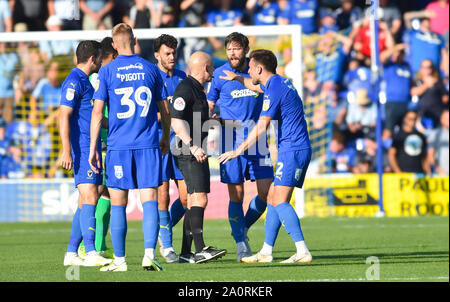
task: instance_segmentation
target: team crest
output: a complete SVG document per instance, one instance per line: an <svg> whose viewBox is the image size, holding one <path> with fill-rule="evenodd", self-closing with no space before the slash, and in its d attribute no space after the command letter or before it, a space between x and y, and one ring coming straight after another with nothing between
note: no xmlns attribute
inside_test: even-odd
<svg viewBox="0 0 450 302"><path fill-rule="evenodd" d="M66 99L70 101L74 99L75 90L71 88L68 88L66 92Z"/></svg>
<svg viewBox="0 0 450 302"><path fill-rule="evenodd" d="M115 173L115 177L118 179L121 179L123 176L123 171L122 166L114 166Z"/></svg>
<svg viewBox="0 0 450 302"><path fill-rule="evenodd" d="M302 171L302 169L296 169L294 178L295 178L296 181L299 181Z"/></svg>
<svg viewBox="0 0 450 302"><path fill-rule="evenodd" d="M179 111L181 111L185 109L185 101L182 97L178 97L173 103L174 110L175 109Z"/></svg>
<svg viewBox="0 0 450 302"><path fill-rule="evenodd" d="M93 175L93 171L92 170L88 170L87 173L87 175L88 179L92 179Z"/></svg>

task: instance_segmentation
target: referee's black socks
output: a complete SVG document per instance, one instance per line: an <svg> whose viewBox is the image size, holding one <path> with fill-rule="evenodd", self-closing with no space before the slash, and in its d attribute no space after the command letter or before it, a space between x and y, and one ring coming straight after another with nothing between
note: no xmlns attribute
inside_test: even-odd
<svg viewBox="0 0 450 302"><path fill-rule="evenodd" d="M194 206L190 208L190 220L191 230L196 250L197 253L201 252L205 246L203 238L203 230L204 210L206 210L202 207Z"/></svg>
<svg viewBox="0 0 450 302"><path fill-rule="evenodd" d="M186 209L184 217L183 228L182 246L181 253L183 255L185 255L191 252L191 247L193 238L192 236L191 227L191 223L190 219L191 213L190 209Z"/></svg>

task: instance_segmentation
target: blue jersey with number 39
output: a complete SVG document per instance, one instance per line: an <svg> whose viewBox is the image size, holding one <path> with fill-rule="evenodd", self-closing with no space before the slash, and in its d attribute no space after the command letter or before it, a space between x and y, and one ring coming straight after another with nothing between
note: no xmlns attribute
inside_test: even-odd
<svg viewBox="0 0 450 302"><path fill-rule="evenodd" d="M109 150L125 150L149 148L159 148L158 127L157 114L158 110L156 102L159 102L167 97L164 87L162 79L157 67L139 56L135 54L133 55L120 55L113 61L99 70L99 84L97 89L94 94L94 100L99 100L107 102L109 113L109 124L107 142L107 146Z"/></svg>

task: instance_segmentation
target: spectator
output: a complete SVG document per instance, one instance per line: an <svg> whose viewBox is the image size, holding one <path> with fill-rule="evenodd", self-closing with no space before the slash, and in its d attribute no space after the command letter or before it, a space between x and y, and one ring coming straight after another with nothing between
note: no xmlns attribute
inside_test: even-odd
<svg viewBox="0 0 450 302"><path fill-rule="evenodd" d="M282 23L280 18L281 14L281 10L277 2L272 0L248 0L246 4L246 10L250 12L253 17L252 25L276 25Z"/></svg>
<svg viewBox="0 0 450 302"><path fill-rule="evenodd" d="M161 22L160 27L162 28L175 27L175 12L173 7L171 6L165 6L162 12L161 18Z"/></svg>
<svg viewBox="0 0 450 302"><path fill-rule="evenodd" d="M403 119L403 123L398 133L394 135L393 143L388 152L388 157L390 165L395 173L409 172L416 173L425 173L430 174L431 170L427 158L427 144L425 136L414 128L418 118L418 111L408 110Z"/></svg>
<svg viewBox="0 0 450 302"><path fill-rule="evenodd" d="M15 90L15 98L16 104L20 102L24 96L26 96L33 91L37 84L45 75L45 68L39 49L36 47L30 47L28 50L28 60L24 62L23 66L20 72L18 86Z"/></svg>
<svg viewBox="0 0 450 302"><path fill-rule="evenodd" d="M0 42L0 116L8 123L12 122L13 116L13 99L14 95L13 80L15 76L16 66L19 62L19 58L15 52L11 50L5 42Z"/></svg>
<svg viewBox="0 0 450 302"><path fill-rule="evenodd" d="M350 51L351 47L351 40L343 36L331 31L326 34L319 40L316 55L315 53L316 63L316 72L319 81L323 83L330 82L334 84L340 83L342 79L342 75L346 58Z"/></svg>
<svg viewBox="0 0 450 302"><path fill-rule="evenodd" d="M133 28L150 28L151 26L151 13L150 9L147 5L148 0L135 0L135 4L130 8L129 15L129 25Z"/></svg>
<svg viewBox="0 0 450 302"><path fill-rule="evenodd" d="M157 28L161 27L161 21L164 9L169 6L168 0L148 0L148 5L151 12L151 27L157 27Z"/></svg>
<svg viewBox="0 0 450 302"><path fill-rule="evenodd" d="M53 16L57 16L62 22L61 29L64 30L81 30L80 9L78 5L79 1L67 0L48 0L47 4L49 17Z"/></svg>
<svg viewBox="0 0 450 302"><path fill-rule="evenodd" d="M419 112L422 119L422 124L424 119L430 119L432 124L424 124L425 128L435 128L439 126L440 119L442 112L448 105L449 96L447 91L440 78L439 73L431 60L427 59L422 62L420 70L415 80L414 87L411 88L411 95L415 96L419 98Z"/></svg>
<svg viewBox="0 0 450 302"><path fill-rule="evenodd" d="M449 28L449 5L448 0L439 0L429 3L425 8L428 16L430 19L430 27L431 31L444 35Z"/></svg>
<svg viewBox="0 0 450 302"><path fill-rule="evenodd" d="M376 102L372 102L369 97L367 89L359 89L354 93L349 91L348 98L348 106L346 120L347 126L353 138L361 137L373 140L375 140L375 129L377 113L377 107Z"/></svg>
<svg viewBox="0 0 450 302"><path fill-rule="evenodd" d="M59 102L61 91L61 65L56 61L52 61L47 65L46 77L40 80L33 91L30 100L30 121L33 126L37 125L38 119L41 113L44 113L44 116L47 117L59 106Z"/></svg>
<svg viewBox="0 0 450 302"><path fill-rule="evenodd" d="M442 113L440 123L441 121L441 126L431 133L429 140L428 158L432 166L434 166L435 172L441 175L449 175L449 111L447 107Z"/></svg>
<svg viewBox="0 0 450 302"><path fill-rule="evenodd" d="M380 0L379 3L378 17L386 22L387 27L392 35L396 41L399 41L401 37L400 32L401 34L402 22L402 16L400 11L396 6L391 4L392 1L386 0ZM365 10L366 17L370 14L371 10L371 6Z"/></svg>
<svg viewBox="0 0 450 302"><path fill-rule="evenodd" d="M44 20L46 20L47 14L47 8L46 4L44 0L14 0L13 13L13 18L16 25L21 23L26 24L27 31L41 31L45 30Z"/></svg>
<svg viewBox="0 0 450 302"><path fill-rule="evenodd" d="M330 144L330 148L326 155L326 163L331 164L331 173L348 173L352 171L354 164L356 150L351 148L347 148L345 144L345 137L343 133L334 129Z"/></svg>
<svg viewBox="0 0 450 302"><path fill-rule="evenodd" d="M320 15L320 27L318 32L321 36L329 32L337 32L340 28L336 25L336 21L333 12L328 8L320 8L319 13L320 11L319 17Z"/></svg>
<svg viewBox="0 0 450 302"><path fill-rule="evenodd" d="M359 21L362 17L363 16L362 11L359 7L355 7L354 4L354 0L340 0L341 6L335 11L336 17L336 23L340 31L341 30L348 29L352 27L355 23Z"/></svg>
<svg viewBox="0 0 450 302"><path fill-rule="evenodd" d="M356 52L356 57L361 60L368 66L370 65L371 51L371 40L370 19L366 16L358 29L355 26L356 34L353 47ZM395 43L393 38L387 26L386 22L381 19L379 21L379 36L378 40L379 46L379 54L381 55L385 50L393 47Z"/></svg>
<svg viewBox="0 0 450 302"><path fill-rule="evenodd" d="M226 27L231 26L242 25L241 21L244 13L240 10L232 8L232 0L220 0L220 5L219 9L215 9L206 14L206 20L208 27ZM223 41L215 37L209 37L209 41L210 41L215 50L223 49Z"/></svg>
<svg viewBox="0 0 450 302"><path fill-rule="evenodd" d="M41 40L39 43L39 47L43 56L45 62L47 62L55 56L66 55L71 57L75 50L78 43L77 41L63 40ZM50 16L47 21L46 24L48 30L57 32L62 30L63 22L59 17L55 16Z"/></svg>
<svg viewBox="0 0 450 302"><path fill-rule="evenodd" d="M7 125L5 121L0 116L0 171L1 169L1 164L3 160L7 157L7 152L10 144L10 140L6 137L6 127Z"/></svg>
<svg viewBox="0 0 450 302"><path fill-rule="evenodd" d="M384 55L380 59L383 64L383 77L381 87L386 99L385 108L385 124L383 134L383 140L388 140L392 138L392 134L396 126L401 126L402 121L411 99L410 93L412 78L409 64L404 61L406 44L398 44L392 48L387 50Z"/></svg>
<svg viewBox="0 0 450 302"><path fill-rule="evenodd" d="M12 12L9 4L7 0L0 0L0 33L3 32L12 32L13 27L13 23Z"/></svg>
<svg viewBox="0 0 450 302"><path fill-rule="evenodd" d="M22 152L19 147L14 145L10 145L8 149L8 156L1 162L0 173L0 178L5 179L22 179L26 177L25 168L21 158Z"/></svg>
<svg viewBox="0 0 450 302"><path fill-rule="evenodd" d="M356 174L364 174L373 172L374 162L374 157L369 155L365 152L357 152L355 159L355 164L352 172Z"/></svg>
<svg viewBox="0 0 450 302"><path fill-rule="evenodd" d="M84 15L82 25L83 30L94 30L99 29L99 27L110 29L113 27L113 22L112 17L110 14L115 4L113 0L79 0L80 8Z"/></svg>
<svg viewBox="0 0 450 302"><path fill-rule="evenodd" d="M441 64L441 60L447 55L445 51L445 46L442 36L430 30L430 20L427 18L423 18L420 23L420 27L416 29L412 27L411 19L412 20L410 13L405 13L404 20L405 18L405 24L408 30L404 36L404 43L409 45L409 61L411 65L413 73L415 74L419 71L421 62L427 59L431 60L434 66L444 68Z"/></svg>
<svg viewBox="0 0 450 302"><path fill-rule="evenodd" d="M286 9L283 11L281 24L297 24L301 25L303 34L311 34L317 32L317 22L316 18L318 17L319 4L317 0L292 0L288 1Z"/></svg>

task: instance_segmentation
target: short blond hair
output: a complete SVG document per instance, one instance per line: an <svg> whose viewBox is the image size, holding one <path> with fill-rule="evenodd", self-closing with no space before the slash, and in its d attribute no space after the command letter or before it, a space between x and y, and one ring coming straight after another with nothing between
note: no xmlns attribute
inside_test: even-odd
<svg viewBox="0 0 450 302"><path fill-rule="evenodd" d="M112 31L112 35L113 41L116 46L121 48L125 48L132 45L134 38L133 30L132 30L131 26L125 23L120 23L113 27Z"/></svg>

